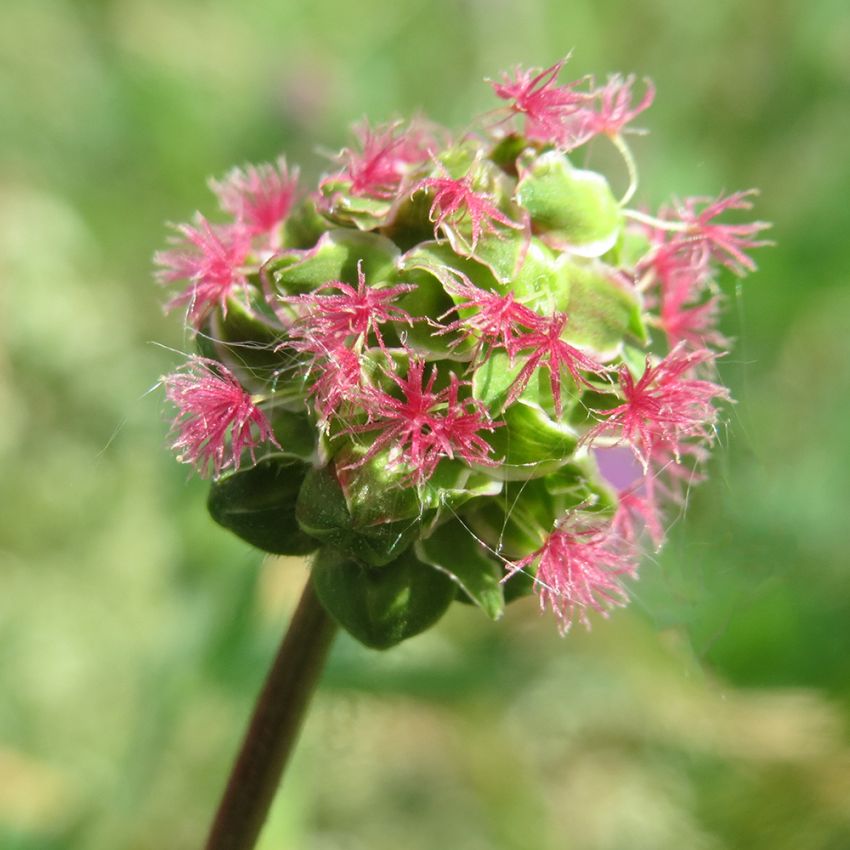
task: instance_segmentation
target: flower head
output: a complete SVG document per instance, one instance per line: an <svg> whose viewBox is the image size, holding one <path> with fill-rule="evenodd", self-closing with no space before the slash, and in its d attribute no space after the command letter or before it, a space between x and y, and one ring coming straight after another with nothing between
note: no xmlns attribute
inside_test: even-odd
<svg viewBox="0 0 850 850"><path fill-rule="evenodd" d="M266 417L230 371L216 360L193 356L182 370L162 378L167 398L179 409L172 428L175 438L171 448L177 452L179 461L193 465L202 476L211 472L216 477L228 469L239 470L243 451L249 451L252 463L256 461L255 449L265 441L280 448Z"/></svg>
<svg viewBox="0 0 850 850"><path fill-rule="evenodd" d="M636 570L633 551L614 535L609 526L573 511L561 519L540 548L521 559L507 563L507 578L522 570L534 569L535 585L540 601L541 608L549 607L558 618L562 633L567 632L576 620L589 629L588 611L592 610L606 617L611 607L626 605L628 597L621 581L622 577L634 577Z"/></svg>
<svg viewBox="0 0 850 850"><path fill-rule="evenodd" d="M212 515L248 518L226 526L270 551L321 549L322 603L343 626L375 646L388 646L436 621L459 589L496 620L510 598L537 590L542 607L554 610L562 630L627 602L623 581L634 574L639 548L662 542L667 512L684 508L691 485L702 479L727 390L716 382L715 360L728 344L717 328L717 314L726 303L719 273L725 266L740 275L755 268L750 250L763 244L764 222L736 223L733 217L750 208L753 192L671 202L656 214L630 207L640 179L626 135L655 98L652 83L628 75L559 83L566 59L541 70L518 67L490 83L500 105L456 138L422 120L355 127L355 141L309 192L296 192L297 173L284 160L236 169L210 184L224 216L220 225L197 215L156 258L160 282L180 287L168 306L183 305L200 354L162 382L177 410L170 439L181 460L212 476L234 473L215 486ZM606 136L624 163L628 184L619 199L611 188L622 169L570 151L599 135ZM409 594L371 594L368 607L350 603L384 573L392 587L421 561ZM535 582L513 581L508 594L492 593L492 569L508 553L507 575L528 570ZM265 411L271 410L286 450L256 459L262 443L278 446ZM335 570L337 556L365 569Z"/></svg>

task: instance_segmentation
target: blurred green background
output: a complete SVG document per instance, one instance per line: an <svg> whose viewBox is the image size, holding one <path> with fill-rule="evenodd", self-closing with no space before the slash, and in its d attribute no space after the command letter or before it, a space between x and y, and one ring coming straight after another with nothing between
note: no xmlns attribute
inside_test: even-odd
<svg viewBox="0 0 850 850"><path fill-rule="evenodd" d="M630 70L656 80L658 103L638 122L652 132L634 143L643 176L639 200L655 207L667 197L761 187L757 216L773 222L778 247L758 253L761 270L738 287L731 279L725 330L739 341L721 368L737 399L707 484L693 491L687 519L676 518L667 549L646 563L630 609L563 640L527 599L496 626L462 605L433 631L383 655L340 637L296 757L261 843L263 850L386 850L448 847L454 850L846 850L850 845L850 274L845 251L850 224L850 11L845 0L737 2L494 0L290 4L273 0L3 0L0 17L0 846L4 850L179 850L199 847L253 699L307 571L301 561L266 560L214 526L204 513L205 488L167 453L159 375L175 367L190 344L151 281L151 255L165 240L164 222L213 208L204 181L236 164L287 154L313 179L325 165L316 148L339 149L352 119L425 113L456 129L495 103L482 79L514 64L548 65L574 47L570 75Z"/></svg>

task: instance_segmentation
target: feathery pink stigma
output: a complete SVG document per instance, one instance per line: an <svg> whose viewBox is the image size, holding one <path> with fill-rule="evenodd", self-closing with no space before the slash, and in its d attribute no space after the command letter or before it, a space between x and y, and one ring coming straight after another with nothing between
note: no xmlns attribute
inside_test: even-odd
<svg viewBox="0 0 850 850"><path fill-rule="evenodd" d="M548 605L558 618L561 633L565 634L576 620L590 628L588 611L592 609L606 618L611 607L624 606L629 599L621 583L621 576L633 577L636 571L631 548L613 534L610 527L592 523L589 517L567 514L550 534L540 549L519 560L507 563L508 578L519 571L536 567L535 582L542 610Z"/></svg>
<svg viewBox="0 0 850 850"><path fill-rule="evenodd" d="M266 417L228 369L214 360L195 356L191 358L182 371L163 377L167 397L179 410L172 427L176 437L171 447L178 453L178 461L193 465L202 476L208 475L211 466L215 478L228 469L239 470L242 452L248 449L253 463L256 447L267 441L280 448Z"/></svg>
<svg viewBox="0 0 850 850"><path fill-rule="evenodd" d="M519 352L530 350L525 363L515 380L506 399L506 406L516 401L525 389L537 368L542 367L548 369L556 413L559 417L562 413L561 392L561 369L566 368L575 383L588 385L588 380L581 375L581 371L604 375L606 367L561 339L569 317L563 313L555 313L549 317L539 317L533 330L515 339L509 352L512 357Z"/></svg>
<svg viewBox="0 0 850 850"><path fill-rule="evenodd" d="M221 209L235 218L252 236L271 233L286 219L293 204L297 187L298 173L297 169L290 173L285 158L280 157L275 165L266 163L256 166L250 165L243 169L235 168L221 181L210 181L210 187L218 198Z"/></svg>
<svg viewBox="0 0 850 850"><path fill-rule="evenodd" d="M483 232L498 233L493 222L515 229L522 229L522 225L514 222L497 209L486 194L474 192L469 176L460 179L440 178L425 178L412 189L411 194L424 190L435 190L430 212L430 220L435 224L435 238L439 228L445 225L449 218L456 224L468 217L471 223L472 231L471 249L474 250Z"/></svg>
<svg viewBox="0 0 850 850"><path fill-rule="evenodd" d="M643 98L637 105L632 106L632 87L635 82L635 75L630 75L625 78L619 75L611 75L604 86L592 91L591 97L598 106L581 111L585 121L584 128L589 135L605 134L611 136L615 136L623 132L625 126L653 103L655 95L655 87L649 79L644 80L646 88Z"/></svg>
<svg viewBox="0 0 850 850"><path fill-rule="evenodd" d="M285 296L283 300L304 307L306 313L289 329L290 336L316 339L322 350L340 348L351 337L366 340L369 333L374 333L380 347L384 349L384 342L380 330L380 324L393 321L412 325L413 319L405 310L390 303L398 297L417 288L412 284L400 284L389 287L380 288L367 285L361 262L358 262L358 284L356 289L341 281L333 281L323 284L312 292L296 296ZM328 290L337 290L340 294L326 295L318 294Z"/></svg>
<svg viewBox="0 0 850 850"><path fill-rule="evenodd" d="M463 338L475 337L479 344L491 348L499 346L511 353L515 350L515 344L518 338L517 334L520 327L531 329L536 328L540 319L539 315L515 300L512 292L503 295L476 287L466 277L446 283L446 289L465 300L453 308L451 312L469 309L477 309L476 313L466 318L460 318L446 326L437 333L461 332Z"/></svg>
<svg viewBox="0 0 850 850"><path fill-rule="evenodd" d="M216 304L226 311L226 301L236 287L244 287L246 283L243 265L250 248L250 236L240 225L213 226L200 214L195 218L196 227L187 224L177 225L182 238L174 249L155 253L154 260L160 268L157 276L160 283L167 284L182 280L190 281L189 287L167 304L168 309L178 306L188 305L188 321L197 328Z"/></svg>
<svg viewBox="0 0 850 850"><path fill-rule="evenodd" d="M501 99L514 101L511 105L514 112L525 115L525 135L531 140L556 143L568 147L577 145L582 132L580 126L573 126L573 119L587 99L587 95L575 91L576 82L561 86L556 85L556 80L567 59L565 59L536 74L537 69L523 70L520 65L515 68L513 80L504 72L501 83L490 81L496 95Z"/></svg>
<svg viewBox="0 0 850 850"><path fill-rule="evenodd" d="M366 387L359 400L369 415L370 422L348 428L347 433L378 432L366 454L354 466L362 465L386 447L392 450L391 462L409 467L411 479L418 485L425 483L443 458L461 458L465 463L493 466L494 462L488 455L492 448L477 432L493 430L497 425L490 420L484 407L473 399L460 400L457 393L462 385L453 375L450 386L436 393L434 388L438 373L434 367L425 380L425 361L412 355L405 379L391 371L385 371L385 375L393 381L401 392L402 398L397 398L376 387Z"/></svg>
<svg viewBox="0 0 850 850"><path fill-rule="evenodd" d="M618 372L620 389L625 402L609 410L593 410L605 420L589 430L582 439L590 444L599 435L616 434L620 441L628 443L646 471L652 453L661 445L669 446L675 456L683 450L682 440L693 437L706 442L712 442L711 427L716 419L716 411L712 403L713 399L729 400L729 393L725 388L708 381L683 377L699 365L713 360L716 355L705 349L687 352L681 344L655 366L651 366L648 357L643 375L636 383L627 366L621 366Z"/></svg>
<svg viewBox="0 0 850 850"><path fill-rule="evenodd" d="M641 531L645 529L656 547L661 546L665 536L658 507L655 503L653 487L639 486L621 491L618 495L618 505L612 524L612 532L630 544L637 544Z"/></svg>
<svg viewBox="0 0 850 850"><path fill-rule="evenodd" d="M694 303L693 298L694 287L688 271L681 274L670 276L661 286L660 325L666 336L671 349L683 341L693 348L700 348L711 345L724 350L728 345L728 340L715 328L720 304L719 296L713 296L701 303Z"/></svg>
<svg viewBox="0 0 850 850"><path fill-rule="evenodd" d="M307 394L312 398L321 421L326 423L332 415L336 413L344 402L358 397L361 389L362 381L360 358L354 351L344 346L340 346L316 357L308 372L319 374Z"/></svg>
<svg viewBox="0 0 850 850"><path fill-rule="evenodd" d="M425 130L415 125L403 132L397 123L373 131L365 122L355 129L362 152L345 149L341 155L345 168L343 175L351 181L351 192L356 195L382 199L391 199L396 195L403 179L412 167L427 161L434 145L434 141Z"/></svg>
<svg viewBox="0 0 850 850"><path fill-rule="evenodd" d="M705 261L713 258L740 276L756 269L756 263L744 251L773 244L768 240L754 239L758 233L769 228L770 224L760 221L743 224L718 224L711 220L728 210L750 210L753 204L747 199L758 192L755 190L748 190L715 199L700 197L689 198L677 206L677 213L681 221L688 226L687 236L683 238L694 246ZM697 208L704 204L703 210Z"/></svg>

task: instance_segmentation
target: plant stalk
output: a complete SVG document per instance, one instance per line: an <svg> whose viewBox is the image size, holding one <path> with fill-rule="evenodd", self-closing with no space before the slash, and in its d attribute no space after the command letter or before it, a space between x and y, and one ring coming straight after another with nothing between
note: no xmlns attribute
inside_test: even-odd
<svg viewBox="0 0 850 850"><path fill-rule="evenodd" d="M233 767L204 850L251 850L255 845L294 745L309 702L323 668L337 628L318 600L309 578L258 699L238 756Z"/></svg>

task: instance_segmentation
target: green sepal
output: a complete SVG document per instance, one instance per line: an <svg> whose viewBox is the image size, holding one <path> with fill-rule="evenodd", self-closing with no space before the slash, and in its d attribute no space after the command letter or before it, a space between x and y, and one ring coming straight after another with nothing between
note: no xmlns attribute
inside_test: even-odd
<svg viewBox="0 0 850 850"><path fill-rule="evenodd" d="M634 268L649 252L653 247L645 232L627 228L623 228L616 243L610 251L604 255L603 260L611 265L623 268Z"/></svg>
<svg viewBox="0 0 850 850"><path fill-rule="evenodd" d="M641 298L635 289L617 277L615 270L598 261L583 263L566 259L558 265L562 296L556 306L559 310L568 313L569 319L562 338L569 343L590 348L602 356L613 356L619 353L625 336L631 336L642 344L648 342L648 334L642 316Z"/></svg>
<svg viewBox="0 0 850 850"><path fill-rule="evenodd" d="M402 251L406 251L421 243L434 239L434 225L430 218L431 198L424 192L418 192L411 196L407 196L397 200L392 220L382 228L381 232L393 241Z"/></svg>
<svg viewBox="0 0 850 850"><path fill-rule="evenodd" d="M403 520L421 522L424 526L443 510L455 510L475 497L496 495L501 491L502 483L493 477L489 468L484 472L473 469L460 461L447 458L442 460L426 482L417 487L410 479L410 469L404 465L390 462L391 450L387 449L377 453L365 463L345 469L337 475L354 528L361 529ZM337 454L337 467L347 466L361 457L366 450L351 446Z"/></svg>
<svg viewBox="0 0 850 850"><path fill-rule="evenodd" d="M370 525L356 523L349 510L344 493L331 464L320 469L312 468L308 473L300 489L296 505L296 517L299 525L305 533L343 552L349 557L374 567L380 567L389 563L408 547L419 534L420 523L418 518L375 523Z"/></svg>
<svg viewBox="0 0 850 850"><path fill-rule="evenodd" d="M267 308L259 294L252 286L247 289L249 301L247 305L242 297L230 297L223 308L217 308L210 316L196 337L197 350L203 356L218 360L234 373L241 384L254 391L266 389L281 369L284 359L274 350L280 341L282 333L275 318L267 313Z"/></svg>
<svg viewBox="0 0 850 850"><path fill-rule="evenodd" d="M610 250L617 240L622 222L620 207L604 177L598 173L574 168L566 157L558 151L550 151L525 164L516 192L517 200L530 214L536 231L542 232L557 246L587 257L600 256Z"/></svg>
<svg viewBox="0 0 850 850"><path fill-rule="evenodd" d="M504 610L504 599L503 588L500 582L503 572L498 562L461 521L456 520L440 526L428 537L415 543L415 551L419 560L443 572L451 578L469 600L482 609L487 616L494 620L500 619Z"/></svg>
<svg viewBox="0 0 850 850"><path fill-rule="evenodd" d="M291 251L283 253L267 263L266 270L280 295L295 295L310 292L322 285L335 280L356 286L358 281L357 266L360 260L367 282L371 284L394 279L395 265L399 255L397 247L389 240L379 235L351 230L332 230L323 235L315 247L307 251Z"/></svg>
<svg viewBox="0 0 850 850"><path fill-rule="evenodd" d="M522 135L510 134L501 139L492 149L489 156L492 162L510 176L517 177L517 160L528 147L528 142Z"/></svg>
<svg viewBox="0 0 850 850"><path fill-rule="evenodd" d="M435 334L434 322L429 320L445 314L451 310L453 302L438 279L431 274L418 269L410 269L400 276L401 282L415 285L415 289L402 295L395 303L415 320L410 326L398 322L397 329L404 337L406 342L422 353L444 357L451 353L450 346L452 336L445 334Z"/></svg>
<svg viewBox="0 0 850 850"><path fill-rule="evenodd" d="M493 469L492 474L507 480L525 480L548 474L562 466L575 450L577 439L575 431L565 422L556 421L541 406L526 399L521 399L505 410L501 418L504 425L487 435L487 441L493 448L494 457L500 460L499 466Z"/></svg>
<svg viewBox="0 0 850 850"><path fill-rule="evenodd" d="M364 232L373 230L386 223L393 206L392 200L374 198L352 194L352 183L348 178L324 179L319 187L322 194L321 210L324 216L329 220L344 227L352 226Z"/></svg>
<svg viewBox="0 0 850 850"><path fill-rule="evenodd" d="M312 569L312 581L320 602L334 619L357 640L372 649L387 649L428 629L444 615L455 595L455 585L449 576L418 560L411 549L380 569L367 568L337 549L327 546L318 553Z"/></svg>
<svg viewBox="0 0 850 850"><path fill-rule="evenodd" d="M492 291L502 291L504 287L486 266L470 258L457 255L448 243L432 241L423 243L404 254L398 263L402 274L409 269L418 269L429 273L445 285L457 282L457 276L452 274L453 269L469 278L474 285L482 289Z"/></svg>
<svg viewBox="0 0 850 850"><path fill-rule="evenodd" d="M571 510L581 507L582 511L612 513L617 503L608 487L602 482L593 460L587 457L577 461L569 461L548 475L526 481L509 481L505 483L503 496L498 499L481 500L470 507L463 515L476 535L509 560L519 559L538 549L561 518Z"/></svg>
<svg viewBox="0 0 850 850"><path fill-rule="evenodd" d="M472 396L480 402L496 416L526 362L521 356L514 359L513 364L507 353L501 350L490 352L484 362L477 367L472 378ZM539 404L539 383L532 378L520 397Z"/></svg>
<svg viewBox="0 0 850 850"><path fill-rule="evenodd" d="M310 417L302 410L297 412L275 405L266 411L272 430L284 456L290 456L306 462L311 462L315 459L317 452L317 429Z"/></svg>
<svg viewBox="0 0 850 850"><path fill-rule="evenodd" d="M313 247L319 239L329 228L329 222L321 216L317 210L313 199L308 197L297 206L285 220L283 232L283 248L288 249L308 249Z"/></svg>
<svg viewBox="0 0 850 850"><path fill-rule="evenodd" d="M212 483L207 504L209 512L215 521L255 547L272 554L287 555L305 555L318 548L319 543L300 529L295 517L296 500L307 470L307 465L294 459L275 456L261 460L253 467L232 473Z"/></svg>

